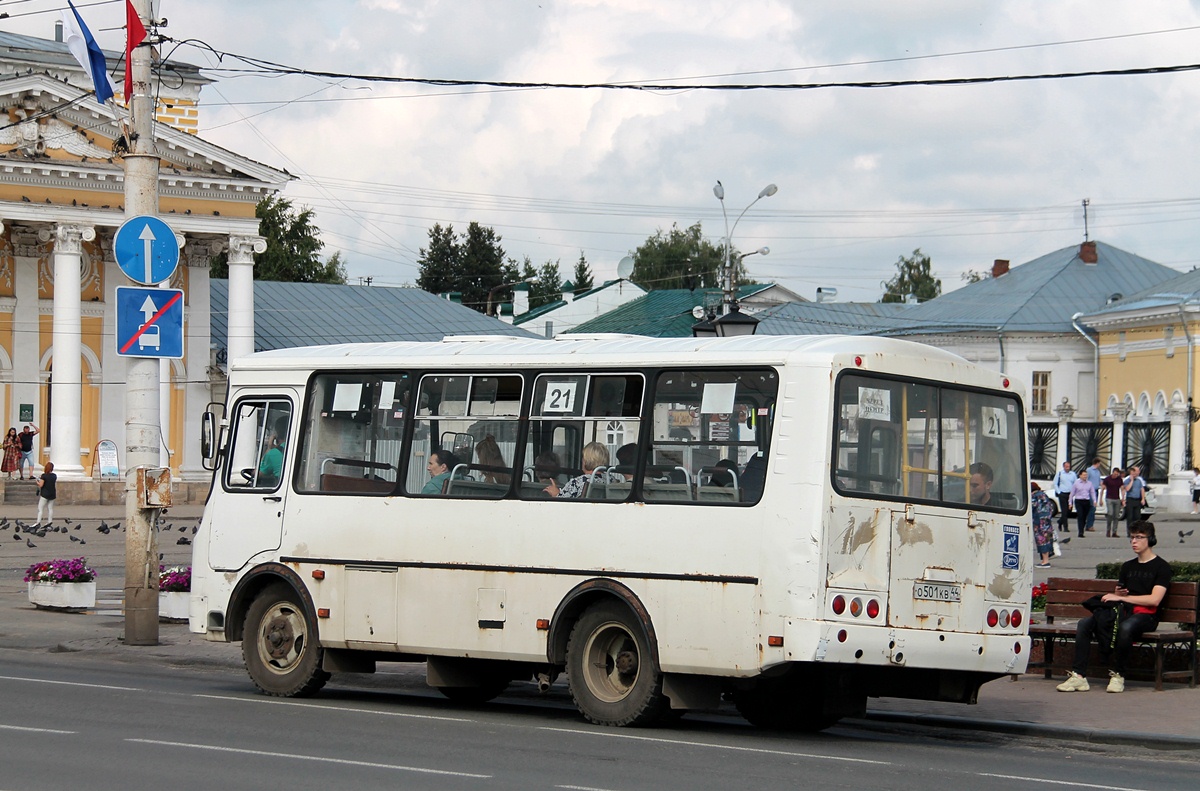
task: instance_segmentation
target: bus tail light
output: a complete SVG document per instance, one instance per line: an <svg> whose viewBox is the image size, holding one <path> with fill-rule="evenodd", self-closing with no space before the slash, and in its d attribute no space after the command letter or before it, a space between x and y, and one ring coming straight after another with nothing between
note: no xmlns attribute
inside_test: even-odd
<svg viewBox="0 0 1200 791"><path fill-rule="evenodd" d="M877 599L870 599L867 604L866 611L868 618L873 619L877 618L880 612L880 605Z"/></svg>
<svg viewBox="0 0 1200 791"><path fill-rule="evenodd" d="M319 581L325 579L326 574L324 570L320 569L314 569L311 573L312 578Z"/></svg>
<svg viewBox="0 0 1200 791"><path fill-rule="evenodd" d="M768 645L772 647L782 647L784 643L784 639L783 636L777 636L773 635L768 637Z"/></svg>
<svg viewBox="0 0 1200 791"><path fill-rule="evenodd" d="M847 638L848 638L848 634L846 630L842 629L837 634L837 640L842 643L846 642Z"/></svg>
<svg viewBox="0 0 1200 791"><path fill-rule="evenodd" d="M861 599L856 597L850 601L850 613L853 617L857 617L863 612L863 605Z"/></svg>
<svg viewBox="0 0 1200 791"><path fill-rule="evenodd" d="M988 627L996 627L999 621L999 615L995 609L989 609L986 616L986 622Z"/></svg>
<svg viewBox="0 0 1200 791"><path fill-rule="evenodd" d="M1020 642L1014 642L1014 653L1019 655L1021 653L1022 649Z"/></svg>
<svg viewBox="0 0 1200 791"><path fill-rule="evenodd" d="M537 630L543 630L541 631L549 630L550 626L550 619L536 619L536 626Z"/></svg>
<svg viewBox="0 0 1200 791"><path fill-rule="evenodd" d="M1020 610L1014 610L1011 615L1010 624L1015 628L1020 627L1023 621L1023 617Z"/></svg>
<svg viewBox="0 0 1200 791"><path fill-rule="evenodd" d="M845 612L846 606L846 600L841 594L835 596L832 602L832 606L833 612L837 615L841 615Z"/></svg>
<svg viewBox="0 0 1200 791"><path fill-rule="evenodd" d="M319 608L317 611L317 616L320 618L330 618L330 610L327 608Z"/></svg>
<svg viewBox="0 0 1200 791"><path fill-rule="evenodd" d="M1009 611L1005 609L1000 611L999 619L1000 621L1000 626L1006 628L1010 625L1010 615Z"/></svg>

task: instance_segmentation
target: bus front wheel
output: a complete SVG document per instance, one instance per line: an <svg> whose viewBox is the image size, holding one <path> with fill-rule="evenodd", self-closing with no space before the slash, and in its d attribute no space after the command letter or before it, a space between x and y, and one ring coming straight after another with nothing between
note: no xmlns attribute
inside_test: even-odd
<svg viewBox="0 0 1200 791"><path fill-rule="evenodd" d="M254 684L265 694L282 697L302 697L314 694L323 687L330 675L321 668L323 650L316 644L316 626L292 589L282 583L268 587L255 598L247 612L243 634L242 649L245 666Z"/></svg>
<svg viewBox="0 0 1200 791"><path fill-rule="evenodd" d="M574 625L568 642L567 661L569 688L576 706L590 722L608 726L647 725L659 719L668 708L668 702L662 691L662 676L655 664L644 631L629 610L613 602L606 602L587 608Z"/></svg>

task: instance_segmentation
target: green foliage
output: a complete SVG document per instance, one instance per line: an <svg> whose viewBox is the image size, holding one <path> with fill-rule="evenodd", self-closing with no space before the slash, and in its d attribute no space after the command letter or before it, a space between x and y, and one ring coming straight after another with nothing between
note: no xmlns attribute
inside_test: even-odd
<svg viewBox="0 0 1200 791"><path fill-rule="evenodd" d="M896 263L897 275L884 284L884 293L880 301L884 303L896 303L903 302L908 294L914 294L920 302L936 298L941 294L942 288L941 281L932 276L931 259L917 248L909 257L901 256Z"/></svg>
<svg viewBox="0 0 1200 791"><path fill-rule="evenodd" d="M647 290L689 288L716 288L721 286L721 278L724 261L724 250L703 238L701 224L697 223L682 230L675 223L667 233L660 229L633 252L634 266L630 279ZM735 263L735 284L744 282L744 270L735 249L732 259Z"/></svg>
<svg viewBox="0 0 1200 791"><path fill-rule="evenodd" d="M529 309L532 310L560 299L562 290L561 278L558 261L548 261L539 268L534 267L529 257L525 256L519 280L529 281Z"/></svg>
<svg viewBox="0 0 1200 791"><path fill-rule="evenodd" d="M581 249L581 254L575 266L572 280L574 287L573 293L577 295L592 289L594 286L593 274Z"/></svg>
<svg viewBox="0 0 1200 791"><path fill-rule="evenodd" d="M1200 582L1200 562L1170 561L1173 572L1172 581L1179 582ZM1122 563L1099 563L1096 567L1096 578L1117 580Z"/></svg>
<svg viewBox="0 0 1200 791"><path fill-rule="evenodd" d="M275 196L268 196L257 204L255 213L260 222L259 232L267 241L267 250L254 256L254 279L265 281L345 284L346 280L346 268L340 252L336 252L326 261L322 261L319 254L325 244L318 238L319 230L313 223L313 211L308 208L296 211L291 201ZM215 278L228 278L228 253L224 252L210 260L210 275Z"/></svg>
<svg viewBox="0 0 1200 791"><path fill-rule="evenodd" d="M420 268L417 284L422 289L433 293L461 292L463 304L481 312L486 312L489 290L514 279L515 265L506 261L500 238L492 228L471 221L465 234L456 235L452 226L443 227L436 223L429 231L429 246L420 250L418 261ZM498 291L493 297L493 302L503 301L504 295Z"/></svg>

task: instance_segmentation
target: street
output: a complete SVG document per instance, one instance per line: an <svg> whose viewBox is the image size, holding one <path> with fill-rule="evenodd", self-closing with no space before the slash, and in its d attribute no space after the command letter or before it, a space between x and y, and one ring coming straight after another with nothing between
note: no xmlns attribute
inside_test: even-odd
<svg viewBox="0 0 1200 791"><path fill-rule="evenodd" d="M691 715L670 727L654 729L605 729L584 724L559 686L543 699L522 683L492 704L468 708L454 704L420 684L421 674L410 665L373 676L340 675L317 699L284 700L255 695L244 673L234 668L172 667L86 658L86 654L42 654L0 649L0 726L5 747L0 789L244 788L389 787L444 789L727 789L740 786L925 790L941 787L1002 790L1036 785L1157 791L1195 788L1196 756L1192 752L1169 753L1021 739L971 732L849 723L817 735L790 735L757 731L732 714Z"/></svg>

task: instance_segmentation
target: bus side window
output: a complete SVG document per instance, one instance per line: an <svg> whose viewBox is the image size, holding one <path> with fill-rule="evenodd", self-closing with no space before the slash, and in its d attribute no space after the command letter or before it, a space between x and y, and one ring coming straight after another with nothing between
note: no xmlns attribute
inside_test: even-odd
<svg viewBox="0 0 1200 791"><path fill-rule="evenodd" d="M303 492L347 493L385 495L394 490L398 474L405 416L409 406L409 382L407 374L399 373L377 374L323 374L313 377L309 390L305 422L302 428L298 458L297 490Z"/></svg>
<svg viewBox="0 0 1200 791"><path fill-rule="evenodd" d="M235 491L272 491L278 488L284 476L291 422L291 403L281 399L246 399L238 402L234 408L229 455L230 462L226 465L224 481L227 489Z"/></svg>

